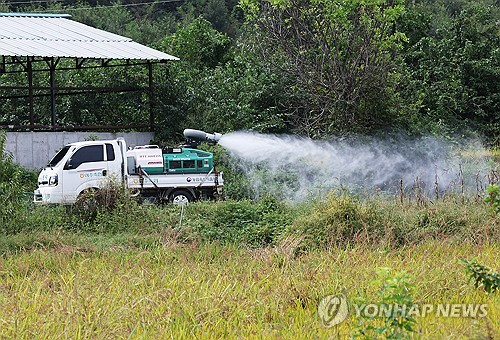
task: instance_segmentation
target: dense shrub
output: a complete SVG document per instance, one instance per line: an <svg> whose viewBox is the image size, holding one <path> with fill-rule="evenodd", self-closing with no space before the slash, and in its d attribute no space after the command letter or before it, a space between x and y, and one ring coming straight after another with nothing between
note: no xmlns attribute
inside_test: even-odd
<svg viewBox="0 0 500 340"><path fill-rule="evenodd" d="M258 202L253 202L248 200L219 202L215 204L200 204L189 207L186 213L187 217L183 231L186 233L195 233L202 241L215 241L223 243L238 243L247 244L253 246L264 246L274 244L288 224L292 222L294 217L294 209L286 205L282 202L272 197L267 197Z"/></svg>
<svg viewBox="0 0 500 340"><path fill-rule="evenodd" d="M487 187L488 193L488 197L486 197L485 202L491 204L491 209L495 212L500 214L500 201L499 186L497 185L490 185Z"/></svg>
<svg viewBox="0 0 500 340"><path fill-rule="evenodd" d="M23 168L13 161L12 155L5 151L6 134L0 130L0 221L0 230L7 231L17 224L22 223L26 217L26 209L28 209L29 203L32 198L32 191L36 183L36 173Z"/></svg>
<svg viewBox="0 0 500 340"><path fill-rule="evenodd" d="M461 260L466 266L466 270L468 274L471 281L474 280L474 286L478 289L481 285L487 293L493 293L500 289L500 273L495 272L489 268L483 265L478 263L476 260L470 261L463 259Z"/></svg>

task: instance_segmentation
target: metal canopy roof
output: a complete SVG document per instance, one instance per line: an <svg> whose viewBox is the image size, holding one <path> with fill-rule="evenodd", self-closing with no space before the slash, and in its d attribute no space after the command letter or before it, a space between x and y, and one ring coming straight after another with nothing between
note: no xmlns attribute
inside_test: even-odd
<svg viewBox="0 0 500 340"><path fill-rule="evenodd" d="M98 29L69 19L70 15L15 13L0 13L0 55L16 57L60 57L90 59L159 60L178 60L178 58L132 41L132 39Z"/></svg>

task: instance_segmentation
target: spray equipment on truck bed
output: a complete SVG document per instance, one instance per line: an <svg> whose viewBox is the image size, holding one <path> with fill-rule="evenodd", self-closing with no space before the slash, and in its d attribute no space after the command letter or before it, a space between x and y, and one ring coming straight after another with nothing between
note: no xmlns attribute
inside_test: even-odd
<svg viewBox="0 0 500 340"><path fill-rule="evenodd" d="M163 160L162 151L157 145L147 145L143 146L137 146L132 149L127 151L128 173L136 173L136 168L140 167L149 173L164 173L164 164Z"/></svg>
<svg viewBox="0 0 500 340"><path fill-rule="evenodd" d="M137 174L139 168L149 174L184 174L209 173L214 167L212 153L200 150L198 146L200 142L217 143L223 135L219 133L210 134L199 130L185 129L184 134L186 141L183 147L162 149L155 145L136 146L136 147L127 151L127 159L128 173L133 174Z"/></svg>

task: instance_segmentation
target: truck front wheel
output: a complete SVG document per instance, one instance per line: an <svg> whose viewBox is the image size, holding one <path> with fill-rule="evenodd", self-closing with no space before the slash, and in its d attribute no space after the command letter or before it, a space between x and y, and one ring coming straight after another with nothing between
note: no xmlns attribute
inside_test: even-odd
<svg viewBox="0 0 500 340"><path fill-rule="evenodd" d="M178 205L186 205L189 203L194 201L194 198L188 191L184 190L176 190L171 194L169 199L173 204Z"/></svg>

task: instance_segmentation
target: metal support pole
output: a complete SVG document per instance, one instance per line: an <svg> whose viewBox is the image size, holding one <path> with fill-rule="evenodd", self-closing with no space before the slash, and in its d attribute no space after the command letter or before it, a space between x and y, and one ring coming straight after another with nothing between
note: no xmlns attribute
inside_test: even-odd
<svg viewBox="0 0 500 340"><path fill-rule="evenodd" d="M34 113L33 92L33 76L32 61L30 57L27 57L27 64L28 82L28 86L29 108L29 112L30 130L34 130Z"/></svg>
<svg viewBox="0 0 500 340"><path fill-rule="evenodd" d="M57 119L56 112L56 92L55 75L55 71L56 63L53 57L50 62L49 73L50 71L50 84L51 106L51 123L52 129L56 128Z"/></svg>
<svg viewBox="0 0 500 340"><path fill-rule="evenodd" d="M155 119L154 112L154 103L153 82L153 70L152 63L148 62L148 84L149 114L150 112L149 122L150 130L154 132L154 123Z"/></svg>

